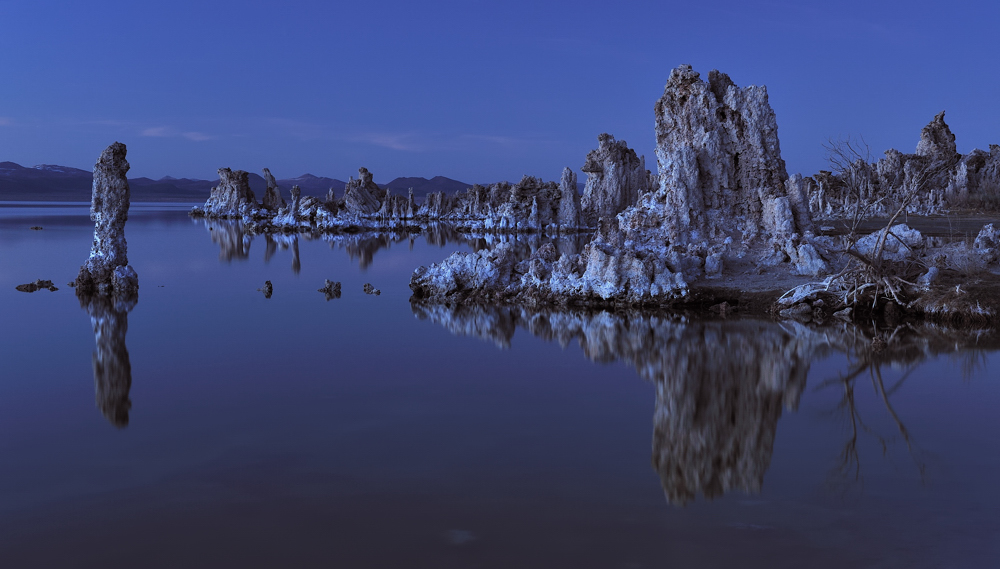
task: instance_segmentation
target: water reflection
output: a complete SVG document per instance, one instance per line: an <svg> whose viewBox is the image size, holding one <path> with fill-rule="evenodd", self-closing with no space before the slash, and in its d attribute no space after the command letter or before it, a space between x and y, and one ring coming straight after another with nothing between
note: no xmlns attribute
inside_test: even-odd
<svg viewBox="0 0 1000 569"><path fill-rule="evenodd" d="M123 428L128 426L131 403L129 396L132 379L130 360L125 340L128 326L128 314L134 307L136 302L135 298L126 301L101 295L78 295L81 306L89 314L94 332L96 346L93 356L93 366L96 404L106 419L116 427Z"/></svg>
<svg viewBox="0 0 1000 569"><path fill-rule="evenodd" d="M848 374L819 383L819 390L835 386L845 389L842 405L853 428L842 459L847 469L858 475L860 468L856 447L859 433L871 433L885 449L892 441L867 425L858 414L852 395L856 379L869 372L878 396L897 428L902 442L912 451L913 443L890 398L903 384L909 373L890 386L882 382L882 367L915 366L932 356L995 345L995 339L980 332L955 332L932 326L904 326L892 331L867 331L849 324L813 329L800 324L752 320L694 320L675 315L624 312L618 313L497 307L428 305L413 301L410 306L417 317L435 322L457 335L474 336L508 348L517 328L565 347L576 339L587 358L597 362L621 361L635 368L639 376L656 386L656 405L653 417L652 464L661 479L666 498L673 504L685 504L700 494L710 499L735 489L759 494L771 459L778 420L784 410L796 410L813 361L836 352L847 355L852 365Z"/></svg>
<svg viewBox="0 0 1000 569"><path fill-rule="evenodd" d="M474 250L490 249L501 243L513 243L518 254L526 258L547 242L554 242L559 253L572 254L579 253L590 237L585 234L573 234L568 236L552 237L541 234L517 235L478 234L458 231L455 227L442 223L433 223L423 227L419 232L405 231L368 231L334 234L315 232L293 233L272 233L260 235L265 241L264 261L269 262L278 250L292 250L292 271L297 274L302 270L299 255L299 240L322 240L328 242L331 249L345 251L351 259L357 261L360 268L365 269L371 266L378 252L403 243L412 248L418 238L430 245L444 247L449 244L463 244ZM200 218L192 218L194 223L203 225L220 249L219 259L224 262L247 259L252 242L257 235L245 228L241 221Z"/></svg>
<svg viewBox="0 0 1000 569"><path fill-rule="evenodd" d="M993 331L972 329L958 330L932 325L916 326L908 324L863 335L856 329L840 343L839 349L848 354L850 361L848 369L837 376L823 380L815 387L816 391L834 389L843 393L836 407L847 425L847 435L834 471L834 483L849 485L862 482L862 463L859 443L863 437L868 437L885 455L897 443L902 443L922 482L926 481L926 461L905 423L904 419L895 409L892 398L906 383L923 362L942 354L950 354L956 359L963 378L968 379L977 369L985 364L986 350L996 350L997 337ZM883 418L888 418L891 425L889 432L876 426L871 413L861 411L856 394L857 388L865 389L869 380L875 397L881 404ZM886 379L887 372L899 376L893 382Z"/></svg>
<svg viewBox="0 0 1000 569"><path fill-rule="evenodd" d="M245 231L241 222L232 220L216 220L200 219L203 224L210 233L212 241L220 247L220 260L226 262L247 259L253 238L252 234Z"/></svg>

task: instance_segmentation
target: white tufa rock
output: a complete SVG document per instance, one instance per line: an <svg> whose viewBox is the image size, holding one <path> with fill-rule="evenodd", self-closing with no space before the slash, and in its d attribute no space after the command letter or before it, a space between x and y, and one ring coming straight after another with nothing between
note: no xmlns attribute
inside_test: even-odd
<svg viewBox="0 0 1000 569"><path fill-rule="evenodd" d="M124 230L130 204L130 190L126 175L130 167L126 159L126 145L116 142L104 150L94 167L91 218L95 223L94 240L89 258L81 268L75 282L78 295L85 296L91 294L110 295L127 302L133 302L138 292L138 277L133 268L128 264L127 247Z"/></svg>

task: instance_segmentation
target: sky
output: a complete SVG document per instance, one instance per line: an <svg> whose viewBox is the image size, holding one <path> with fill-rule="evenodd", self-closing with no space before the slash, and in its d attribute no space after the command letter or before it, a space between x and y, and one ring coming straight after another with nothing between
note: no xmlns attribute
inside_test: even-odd
<svg viewBox="0 0 1000 569"><path fill-rule="evenodd" d="M609 132L646 156L647 168L656 171L653 106L674 66L689 63L706 78L711 68L726 72L739 85L766 85L778 122L781 148L789 173L812 174L827 167L824 142L849 136L863 136L877 156L890 147L913 153L922 127L943 109L962 152L1000 142L1000 77L995 38L1000 19L1000 2L754 1L555 2L508 0L337 2L301 1L92 1L0 0L0 158L29 166L44 163L91 169L101 150L116 140L129 146L130 176L214 178L222 166L257 172L267 166L279 179L307 173L346 180L364 165L383 183L399 176L445 176L469 183L519 179L524 174L556 180L566 165L578 172L601 132Z"/></svg>

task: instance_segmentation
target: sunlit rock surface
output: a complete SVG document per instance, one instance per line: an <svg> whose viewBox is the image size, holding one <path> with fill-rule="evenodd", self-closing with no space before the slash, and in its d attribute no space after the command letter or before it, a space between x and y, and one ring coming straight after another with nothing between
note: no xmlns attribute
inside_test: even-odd
<svg viewBox="0 0 1000 569"><path fill-rule="evenodd" d="M126 159L126 146L116 142L103 151L94 168L91 214L91 218L95 223L94 240L89 258L81 268L75 282L78 295L100 294L113 296L122 301L127 301L138 294L138 277L133 268L128 264L126 239L124 231L130 204L130 191L126 175L129 169L129 164Z"/></svg>

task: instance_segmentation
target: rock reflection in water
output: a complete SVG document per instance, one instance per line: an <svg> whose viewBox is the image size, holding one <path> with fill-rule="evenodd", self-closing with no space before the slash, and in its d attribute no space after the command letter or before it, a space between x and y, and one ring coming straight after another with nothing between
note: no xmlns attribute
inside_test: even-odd
<svg viewBox="0 0 1000 569"><path fill-rule="evenodd" d="M457 231L453 226L442 223L431 223L421 228L419 233L404 231L390 231L331 234L295 233L268 233L261 235L265 242L264 260L267 264L279 250L292 250L292 272L300 274L299 240L321 239L329 243L331 249L344 249L351 259L357 261L362 270L371 266L377 253L399 243L406 242L411 249L417 239L423 238L428 245L444 247L450 244L464 244L476 251L483 249L491 249L500 243L513 243L518 254L526 258L545 243L553 242L560 253L578 254L588 239L588 235L576 233L553 238L542 234L475 234ZM226 262L249 258L249 251L256 234L247 230L241 221L229 219L192 218L194 222L204 226L214 242L220 247L220 260Z"/></svg>
<svg viewBox="0 0 1000 569"><path fill-rule="evenodd" d="M233 220L199 218L194 221L203 225L209 233L213 242L220 247L219 260L226 262L248 259L250 247L253 239L253 235L245 231L241 222Z"/></svg>
<svg viewBox="0 0 1000 569"><path fill-rule="evenodd" d="M126 336L128 325L128 314L136 304L135 299L125 302L103 295L84 295L77 298L90 317L94 332L96 348L93 357L93 365L96 405L111 424L121 429L128 425L131 403L129 396L132 379L129 355L126 345Z"/></svg>
<svg viewBox="0 0 1000 569"><path fill-rule="evenodd" d="M822 333L795 333L777 324L753 320L696 322L664 315L542 311L533 312L522 308L426 305L412 304L416 316L434 321L456 334L480 337L506 348L519 326L546 340L555 340L565 347L576 338L588 359L599 362L623 361L633 366L642 378L655 383L657 396L654 418L652 464L660 475L668 501L682 505L700 493L711 499L735 488L751 493L759 492L770 461L777 423L783 408L795 409L804 386L811 360L829 343Z"/></svg>
<svg viewBox="0 0 1000 569"><path fill-rule="evenodd" d="M771 460L777 423L784 409L796 410L812 361L834 352L847 354L853 363L851 373L820 384L844 386L851 423L857 425L853 404L853 381L865 370L873 370L874 385L881 386L880 365L914 364L939 353L957 351L960 346L984 345L982 336L971 333L958 334L932 327L898 329L893 333L870 333L849 324L814 329L794 322L778 323L758 320L696 321L674 315L642 313L621 313L429 304L412 301L413 314L443 326L454 334L477 337L507 348L518 327L546 340L554 340L564 347L576 339L587 357L596 362L624 361L656 386L656 406L653 418L652 464L659 474L668 501L684 505L700 494L711 499L734 489L758 494ZM878 394L909 447L908 433L888 400L894 388L882 389ZM857 466L857 428L844 453L845 461Z"/></svg>

